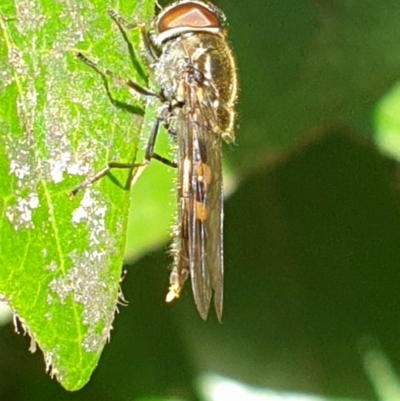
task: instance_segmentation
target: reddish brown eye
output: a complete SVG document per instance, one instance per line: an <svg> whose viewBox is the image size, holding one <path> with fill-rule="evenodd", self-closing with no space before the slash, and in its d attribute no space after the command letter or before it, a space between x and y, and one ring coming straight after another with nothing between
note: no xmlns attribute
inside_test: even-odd
<svg viewBox="0 0 400 401"><path fill-rule="evenodd" d="M194 3L186 3L175 7L165 13L160 20L158 26L158 32L161 33L170 29L183 27L202 28L218 28L221 24L219 20L215 14L206 8Z"/></svg>

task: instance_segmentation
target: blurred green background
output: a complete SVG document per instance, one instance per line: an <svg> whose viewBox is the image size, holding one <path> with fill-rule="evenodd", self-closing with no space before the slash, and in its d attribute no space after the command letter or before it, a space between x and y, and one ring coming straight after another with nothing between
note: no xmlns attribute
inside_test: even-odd
<svg viewBox="0 0 400 401"><path fill-rule="evenodd" d="M15 335L11 324L0 329L0 400L133 400L146 397L175 397L189 401L202 398L195 380L204 372L219 374L256 386L336 398L383 400L382 391L373 385L364 357L369 350L376 348L384 352L395 371L400 369L400 218L398 158L400 154L400 92L396 83L400 78L400 2L391 0L381 3L368 0L261 1L224 0L218 3L228 16L231 40L237 56L241 85L237 139L238 146L225 147L224 156L231 181L237 184L236 191L227 199L225 209L225 259L226 277L224 322L218 325L214 316L204 323L196 312L188 285L179 302L167 306L163 300L168 283L167 225L172 217L171 184L160 178L156 188L148 186L145 174L132 191L132 209L139 202L151 204L152 190L166 192L165 208L148 209L146 218L153 217L165 234L146 239L141 258L134 248L135 238L128 240L127 254L134 263L124 266L128 272L121 286L129 303L116 318L111 342L106 348L90 383L78 393L68 393L45 375L42 354L28 354L29 338ZM130 229L131 236L140 235L140 216L136 215ZM146 174L159 176L159 166L151 166ZM389 375L381 368L376 373L384 381Z"/></svg>

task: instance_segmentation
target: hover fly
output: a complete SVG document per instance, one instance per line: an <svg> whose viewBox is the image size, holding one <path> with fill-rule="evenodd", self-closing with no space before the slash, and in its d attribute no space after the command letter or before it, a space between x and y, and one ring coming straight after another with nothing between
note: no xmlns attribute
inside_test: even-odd
<svg viewBox="0 0 400 401"><path fill-rule="evenodd" d="M178 298L186 280L190 277L195 303L202 318L206 320L213 295L217 317L221 321L223 306L223 189L221 155L222 141L234 142L235 103L237 94L237 81L235 61L226 38L226 20L224 15L215 5L199 0L180 0L162 10L154 20L149 31L142 25L135 25L140 29L144 51L144 59L150 70L150 75L159 91L155 92L141 87L130 79L124 83L144 96L157 97L160 102L159 111L147 144L144 161L140 164L110 163L92 178L87 180L74 190L73 194L106 174L113 168L124 168L131 169L128 187L149 162L154 159L177 168L177 219L173 231L174 240L172 250L174 260L170 280L170 286L166 299L167 303ZM156 138L161 125L165 126L177 145L176 160L171 161L154 152ZM109 10L110 15L122 30L133 27L115 13ZM98 67L81 54L77 54L81 60L102 74Z"/></svg>

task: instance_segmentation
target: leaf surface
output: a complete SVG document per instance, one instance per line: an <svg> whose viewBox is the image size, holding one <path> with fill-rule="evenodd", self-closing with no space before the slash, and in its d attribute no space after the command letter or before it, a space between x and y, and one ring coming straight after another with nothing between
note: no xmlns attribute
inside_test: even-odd
<svg viewBox="0 0 400 401"><path fill-rule="evenodd" d="M71 199L69 192L89 175L104 167L110 161L131 162L135 156L145 105L142 99L132 97L128 90L114 83L110 84L110 95L130 105L115 107L107 95L101 76L77 59L75 53L81 51L102 68L110 68L123 77L128 77L146 86L146 78L141 68L137 71L130 61L126 43L118 29L106 13L106 1L84 1L58 2L43 0L33 1L4 2L0 7L0 61L2 76L0 83L0 226L1 240L0 263L0 298L7 301L32 339L32 351L36 342L44 354L47 369L67 390L77 390L88 382L109 336L119 297L119 287L129 204L129 192L122 189L127 179L128 170L114 170L106 177L87 187ZM117 12L146 21L152 16L153 2L139 3L130 0L119 3ZM137 51L139 36L137 31L131 31L129 37Z"/></svg>

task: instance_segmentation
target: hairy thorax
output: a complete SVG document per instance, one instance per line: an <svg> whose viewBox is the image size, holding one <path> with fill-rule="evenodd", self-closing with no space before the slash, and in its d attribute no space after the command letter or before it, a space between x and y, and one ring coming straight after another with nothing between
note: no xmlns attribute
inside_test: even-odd
<svg viewBox="0 0 400 401"><path fill-rule="evenodd" d="M228 142L235 141L233 132L235 117L234 107L237 94L236 69L234 59L223 35L217 35L206 33L188 33L176 38L171 38L164 47L155 71L157 83L163 90L163 95L172 106L182 110L177 112L187 112L186 108L196 104L208 113L208 121L212 123L212 131L219 134ZM196 97L195 101L188 97Z"/></svg>

